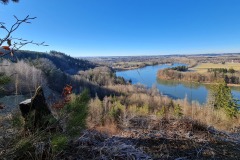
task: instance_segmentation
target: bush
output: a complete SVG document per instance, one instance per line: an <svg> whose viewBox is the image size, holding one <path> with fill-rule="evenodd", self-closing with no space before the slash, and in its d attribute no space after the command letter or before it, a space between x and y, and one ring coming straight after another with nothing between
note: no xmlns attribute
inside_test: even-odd
<svg viewBox="0 0 240 160"><path fill-rule="evenodd" d="M174 115L178 117L182 117L183 115L181 106L178 104L174 106Z"/></svg>
<svg viewBox="0 0 240 160"><path fill-rule="evenodd" d="M85 128L86 126L86 121L88 113L88 103L90 99L89 92L89 91L85 89L79 96L75 96L77 97L70 103L65 107L65 111L67 115L67 133L71 136L75 136L79 134L81 130Z"/></svg>
<svg viewBox="0 0 240 160"><path fill-rule="evenodd" d="M110 111L110 114L113 119L116 123L120 123L120 121L121 121L123 117L123 113L125 109L125 105L124 107L120 102L121 101L115 101Z"/></svg>
<svg viewBox="0 0 240 160"><path fill-rule="evenodd" d="M137 113L141 115L148 115L149 113L149 106L146 104L144 104L144 105L137 108Z"/></svg>

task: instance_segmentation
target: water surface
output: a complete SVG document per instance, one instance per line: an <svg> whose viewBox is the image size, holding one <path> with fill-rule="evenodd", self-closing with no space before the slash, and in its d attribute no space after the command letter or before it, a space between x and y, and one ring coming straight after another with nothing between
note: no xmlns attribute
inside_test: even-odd
<svg viewBox="0 0 240 160"><path fill-rule="evenodd" d="M168 80L161 80L157 79L157 71L160 69L185 65L183 64L176 63L171 66L166 64L164 65L148 66L143 68L131 70L123 71L119 71L115 73L117 74L115 75L124 77L127 80L132 80L132 84L135 84L140 83L150 88L154 85L156 85L160 92L164 95L166 95L174 99L184 99L186 96L189 101L197 101L202 104L206 103L208 95L208 88L209 86L197 83L183 82L174 81ZM240 99L240 87L236 87L232 88L232 94L233 94L235 98Z"/></svg>

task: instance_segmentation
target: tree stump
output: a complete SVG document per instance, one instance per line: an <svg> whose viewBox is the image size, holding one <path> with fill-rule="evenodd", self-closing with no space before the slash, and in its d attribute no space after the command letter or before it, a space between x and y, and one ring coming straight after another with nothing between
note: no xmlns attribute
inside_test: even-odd
<svg viewBox="0 0 240 160"><path fill-rule="evenodd" d="M50 123L55 121L56 123L56 120L52 114L51 111L48 106L45 99L43 90L41 86L37 88L37 89L34 96L30 99L28 99L20 103L19 105L23 118L24 116L25 122L25 128L29 129L33 131L35 130L39 130L46 129L50 124Z"/></svg>

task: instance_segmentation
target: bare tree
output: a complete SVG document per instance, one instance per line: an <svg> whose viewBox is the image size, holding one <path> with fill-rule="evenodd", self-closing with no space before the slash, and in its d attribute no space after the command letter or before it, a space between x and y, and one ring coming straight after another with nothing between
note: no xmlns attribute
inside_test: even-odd
<svg viewBox="0 0 240 160"><path fill-rule="evenodd" d="M0 29L4 30L6 34L5 37L1 38L0 39L0 46L7 52L0 52L0 58L5 56L9 54L12 56L14 55L14 51L18 50L24 46L28 44L40 45L45 46L49 46L44 43L46 42L37 43L33 41L26 40L22 38L18 38L14 37L11 36L13 32L15 32L20 26L21 25L25 23L26 24L28 24L32 22L30 21L36 19L36 17L29 17L29 15L22 19L18 19L15 15L14 17L16 20L16 22L9 28L6 27L4 22L0 22ZM6 43L8 44L4 46L2 45Z"/></svg>
<svg viewBox="0 0 240 160"><path fill-rule="evenodd" d="M5 56L10 54L12 57L17 49L18 50L24 46L28 44L32 44L37 45L47 46L44 42L40 43L37 43L32 41L26 40L22 38L14 37L11 35L23 24L28 24L32 22L30 21L36 19L36 17L29 17L29 15L22 19L19 19L15 16L14 15L15 20L16 20L14 24L9 28L6 27L5 23L0 21L0 29L3 33L4 34L5 32L5 36L1 37L0 38L0 59L1 59ZM0 0L0 3L7 4L10 0ZM36 80L36 76L34 76L32 77L35 84L37 84ZM3 73L0 73L0 79L5 77ZM20 0L11 0L13 2L17 2ZM3 66L7 66L5 65L0 65L0 67ZM5 84L5 80L4 83L2 84ZM36 74L39 75L41 74ZM9 78L8 76L7 78ZM1 86L1 82L0 84Z"/></svg>
<svg viewBox="0 0 240 160"><path fill-rule="evenodd" d="M14 80L19 82L16 85L15 83L15 88L18 88L18 91L22 93L27 93L35 90L39 85L44 86L47 84L46 79L42 70L38 69L33 66L30 65L22 60L18 61L18 63L13 63L9 61L5 60L2 61L3 66L0 66L0 71L4 73L7 76L5 77L10 77L14 76L15 77L12 77L16 79ZM6 88L9 92L13 92L14 90L14 83L12 83L7 85ZM0 83L1 81L1 73L0 75Z"/></svg>

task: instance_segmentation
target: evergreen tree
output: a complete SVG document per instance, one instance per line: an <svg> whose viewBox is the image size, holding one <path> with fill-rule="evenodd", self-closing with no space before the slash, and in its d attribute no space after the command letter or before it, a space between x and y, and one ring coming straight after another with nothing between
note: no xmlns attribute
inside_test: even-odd
<svg viewBox="0 0 240 160"><path fill-rule="evenodd" d="M7 76L2 73L0 73L0 94L2 90L3 91L4 90L3 85L5 85L10 82L10 77Z"/></svg>
<svg viewBox="0 0 240 160"><path fill-rule="evenodd" d="M229 115L231 117L235 117L238 113L238 105L237 100L234 99L230 89L227 85L225 81L223 81L211 87L210 94L210 95L212 102L211 102L215 109L224 109L227 115Z"/></svg>

